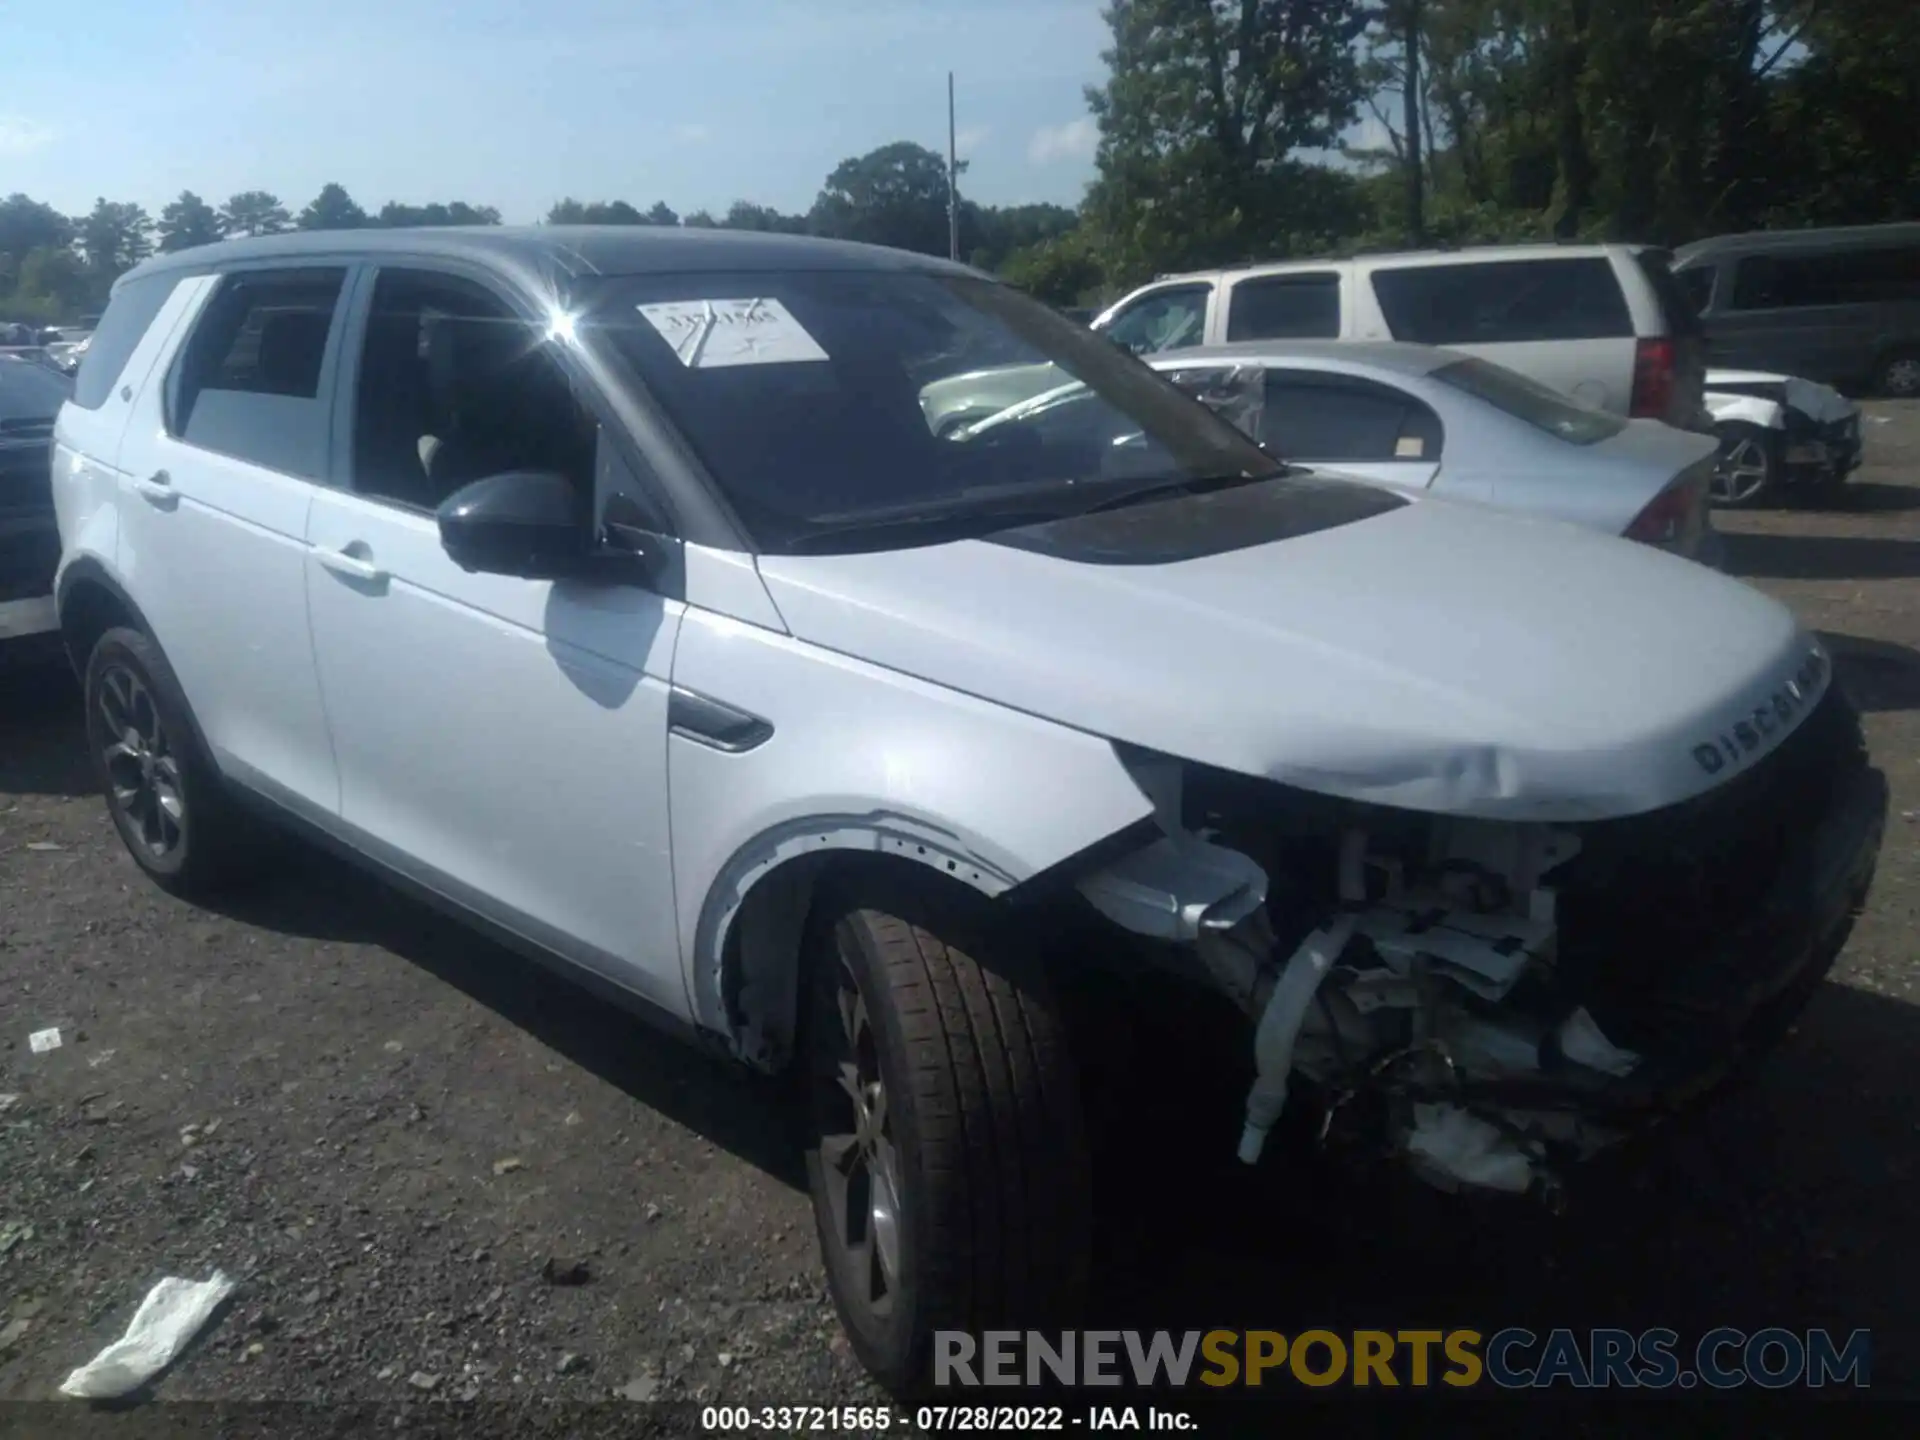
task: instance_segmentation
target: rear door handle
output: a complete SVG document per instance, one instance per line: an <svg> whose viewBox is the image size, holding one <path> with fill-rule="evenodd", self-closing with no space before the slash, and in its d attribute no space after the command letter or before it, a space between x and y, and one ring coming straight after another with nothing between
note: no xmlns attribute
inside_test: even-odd
<svg viewBox="0 0 1920 1440"><path fill-rule="evenodd" d="M169 509L177 505L180 497L178 492L172 487L170 475L165 469L155 471L151 477L133 479L131 483L136 492L157 507Z"/></svg>
<svg viewBox="0 0 1920 1440"><path fill-rule="evenodd" d="M388 573L367 559L346 550L338 550L315 547L313 554L321 565L333 572L351 578L367 582L384 582L388 577Z"/></svg>

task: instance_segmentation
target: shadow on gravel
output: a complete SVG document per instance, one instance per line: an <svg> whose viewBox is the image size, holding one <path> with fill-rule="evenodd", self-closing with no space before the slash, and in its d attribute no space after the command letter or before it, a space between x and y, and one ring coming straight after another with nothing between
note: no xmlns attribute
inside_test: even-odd
<svg viewBox="0 0 1920 1440"><path fill-rule="evenodd" d="M86 752L79 684L62 660L43 661L36 655L31 662L10 656L0 666L0 793L80 796L94 793L97 789Z"/></svg>
<svg viewBox="0 0 1920 1440"><path fill-rule="evenodd" d="M1520 1200L1469 1201L1394 1175L1364 1179L1315 1155L1308 1135L1276 1136L1258 1170L1244 1169L1234 1159L1242 1093L1231 1076L1198 1088L1170 1066L1135 1084L1130 1153L1103 1177L1096 1323L1104 1328L1186 1329L1429 1328L1674 1328L1684 1349L1714 1327L1873 1330L1873 1393L1920 1395L1920 1247L1912 1244L1912 1188L1920 1178L1920 1092L1912 1083L1912 1056L1920 1042L1920 1008L1828 982L1791 1036L1745 1083L1634 1147L1598 1161L1575 1185L1560 1217ZM1304 1394L1287 1380L1276 1400Z"/></svg>
<svg viewBox="0 0 1920 1440"><path fill-rule="evenodd" d="M636 1100L758 1168L797 1187L805 1185L804 1164L779 1091L743 1068L708 1054L618 1008L570 970L564 977L323 851L297 841L298 857L279 878L220 900L215 908L234 919L292 936L379 946L424 969Z"/></svg>
<svg viewBox="0 0 1920 1440"><path fill-rule="evenodd" d="M1892 513L1920 510L1920 486L1898 485L1867 481L1849 483L1833 500L1806 506L1809 510L1838 513Z"/></svg>
<svg viewBox="0 0 1920 1440"><path fill-rule="evenodd" d="M1727 531L1723 533L1728 571L1744 578L1799 580L1870 580L1920 577L1920 540L1791 535Z"/></svg>
<svg viewBox="0 0 1920 1440"><path fill-rule="evenodd" d="M1834 655L1843 688L1859 710L1872 713L1920 709L1920 651L1894 642L1821 631L1821 637Z"/></svg>

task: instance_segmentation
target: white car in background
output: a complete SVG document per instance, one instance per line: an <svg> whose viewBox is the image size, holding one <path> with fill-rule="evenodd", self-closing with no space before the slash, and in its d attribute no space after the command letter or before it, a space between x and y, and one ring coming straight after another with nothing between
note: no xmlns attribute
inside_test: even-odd
<svg viewBox="0 0 1920 1440"><path fill-rule="evenodd" d="M1832 387L1806 379L1768 372L1716 369L1708 371L1705 401L1719 441L1720 457L1713 488L1714 502L1731 508L1756 506L1778 497L1786 487L1818 497L1833 498L1864 458L1860 406Z"/></svg>
<svg viewBox="0 0 1920 1440"><path fill-rule="evenodd" d="M1586 405L1494 362L1440 348L1382 342L1274 342L1180 349L1147 357L1149 365L1207 403L1281 459L1323 471L1372 479L1406 492L1422 492L1579 524L1711 563L1719 561L1718 538L1710 526L1708 499L1718 447L1714 437L1648 420L1632 420ZM957 432L964 437L1008 424L1070 427L1089 398L1086 387L1067 384Z"/></svg>

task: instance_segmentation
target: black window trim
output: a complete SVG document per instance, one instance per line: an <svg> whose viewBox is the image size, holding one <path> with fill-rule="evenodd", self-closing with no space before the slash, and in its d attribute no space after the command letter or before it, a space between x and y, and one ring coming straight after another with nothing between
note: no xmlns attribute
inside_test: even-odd
<svg viewBox="0 0 1920 1440"><path fill-rule="evenodd" d="M228 284L244 277L281 271L345 271L336 299L314 399L323 410L329 409L329 397L341 364L347 306L353 296L362 263L354 258L300 255L248 261L190 271L180 279L215 276L215 283L201 296L193 313L181 321L185 331L174 340L160 394L162 426L169 439L186 448L231 460L301 483L325 485L333 467L333 436L331 424L325 427L325 445L319 476L294 475L244 455L236 455L187 439L177 424L183 366L198 334Z"/></svg>
<svg viewBox="0 0 1920 1440"><path fill-rule="evenodd" d="M1224 287L1224 337L1228 343L1235 343L1232 331L1236 298L1243 287L1331 278L1336 299L1336 328L1332 336L1244 336L1246 341L1298 339L1338 339L1345 332L1349 311L1348 297L1345 286L1346 270L1336 265L1295 270L1257 272L1241 275Z"/></svg>
<svg viewBox="0 0 1920 1440"><path fill-rule="evenodd" d="M1292 368L1284 364L1263 365L1263 387L1271 387L1279 377L1283 382L1302 388L1345 390L1377 397L1390 396L1402 402L1409 411L1423 411L1430 419L1439 439L1434 454L1417 457L1391 456L1373 459L1339 458L1299 456L1300 463L1333 467L1343 464L1441 465L1445 457L1448 437L1446 424L1437 407L1406 388L1374 376L1332 370Z"/></svg>

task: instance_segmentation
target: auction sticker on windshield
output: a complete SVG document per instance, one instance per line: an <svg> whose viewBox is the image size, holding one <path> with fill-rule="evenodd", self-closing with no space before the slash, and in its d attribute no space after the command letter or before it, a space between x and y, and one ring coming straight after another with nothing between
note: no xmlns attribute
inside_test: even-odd
<svg viewBox="0 0 1920 1440"><path fill-rule="evenodd" d="M674 349L677 358L689 369L827 360L827 354L785 306L775 298L668 301L638 305L639 312Z"/></svg>

